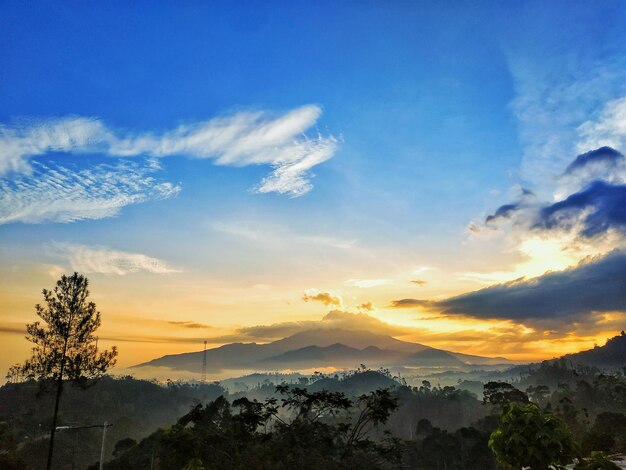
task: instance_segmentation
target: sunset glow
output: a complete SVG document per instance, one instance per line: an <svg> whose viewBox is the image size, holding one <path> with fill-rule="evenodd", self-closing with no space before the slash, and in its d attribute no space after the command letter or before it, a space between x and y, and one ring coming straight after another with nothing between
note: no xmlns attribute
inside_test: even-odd
<svg viewBox="0 0 626 470"><path fill-rule="evenodd" d="M239 9L197 2L148 12L131 2L114 11L105 5L43 6L35 13L5 3L1 17L0 159L0 370L28 357L30 345L23 339L26 324L37 320L34 307L62 274L76 271L88 277L92 297L102 315L101 344L120 348L115 373L157 357L236 342L268 343L307 329L337 327L374 332L455 352L523 361L547 359L603 344L626 326L626 295L616 283L625 271L626 97L623 47L591 48L594 43L624 44L624 28L605 30L600 26L616 12L588 5L562 10L547 2L500 3L479 12L470 3L338 2L330 15L305 4L256 5ZM120 9L133 20L119 22Z"/></svg>

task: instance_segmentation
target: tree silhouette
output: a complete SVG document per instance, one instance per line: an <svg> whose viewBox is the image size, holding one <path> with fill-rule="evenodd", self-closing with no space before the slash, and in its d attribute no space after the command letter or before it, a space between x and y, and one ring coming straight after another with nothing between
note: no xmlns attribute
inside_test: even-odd
<svg viewBox="0 0 626 470"><path fill-rule="evenodd" d="M45 306L36 305L36 314L45 322L45 326L38 321L27 325L28 340L34 344L31 357L23 365L11 367L10 374L19 374L44 381L50 381L56 385L56 395L47 462L47 469L51 470L55 433L60 400L64 381L76 381L101 377L116 362L117 350L114 346L111 351L98 352L97 338L94 334L101 324L100 314L96 309L95 303L87 300L89 295L87 278L75 272L72 276L63 275L52 291L43 289Z"/></svg>

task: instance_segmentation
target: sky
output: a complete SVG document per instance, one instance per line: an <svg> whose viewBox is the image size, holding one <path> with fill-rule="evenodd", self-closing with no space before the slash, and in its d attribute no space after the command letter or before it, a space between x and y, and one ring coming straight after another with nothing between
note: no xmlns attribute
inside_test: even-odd
<svg viewBox="0 0 626 470"><path fill-rule="evenodd" d="M118 347L121 368L160 356L234 342L267 342L310 328L366 329L453 351L533 361L599 345L626 325L626 93L626 6L620 1L355 2L42 2L0 3L0 369L29 356L23 326L37 319L34 306L62 274L77 271L89 277L91 295L102 315L101 344Z"/></svg>

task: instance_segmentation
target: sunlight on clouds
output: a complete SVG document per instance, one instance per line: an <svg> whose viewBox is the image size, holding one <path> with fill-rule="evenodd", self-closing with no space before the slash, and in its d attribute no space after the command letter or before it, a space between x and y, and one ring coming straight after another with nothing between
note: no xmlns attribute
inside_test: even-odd
<svg viewBox="0 0 626 470"><path fill-rule="evenodd" d="M577 230L571 231L559 231L550 235L541 235L531 236L520 240L512 250L518 251L523 257L522 261L515 264L510 270L504 271L476 272L464 272L456 273L459 278L487 285L515 280L521 278L530 278L539 276L551 271L560 271L576 265L587 257L597 255L603 255L620 246L623 241L623 236L613 230L604 235L596 237L588 241L576 237Z"/></svg>
<svg viewBox="0 0 626 470"><path fill-rule="evenodd" d="M305 302L312 301L317 301L329 306L342 306L343 302L342 298L339 294L328 292L322 292L317 289L310 289L305 291L302 298Z"/></svg>
<svg viewBox="0 0 626 470"><path fill-rule="evenodd" d="M577 263L586 254L576 254L564 248L568 245L562 238L547 238L536 236L522 241L517 248L524 256L525 260L515 265L511 271L473 272L456 273L460 278L484 284L489 284L509 281L523 277L537 277L548 271L562 270Z"/></svg>

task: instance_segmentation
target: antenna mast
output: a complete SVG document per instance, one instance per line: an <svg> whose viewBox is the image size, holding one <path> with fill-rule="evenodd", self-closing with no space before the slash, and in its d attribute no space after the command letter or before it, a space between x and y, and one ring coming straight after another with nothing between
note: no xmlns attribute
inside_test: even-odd
<svg viewBox="0 0 626 470"><path fill-rule="evenodd" d="M203 358L202 365L202 369L201 382L204 383L206 382L206 369L207 365L206 352L207 341L205 339L204 343Z"/></svg>

